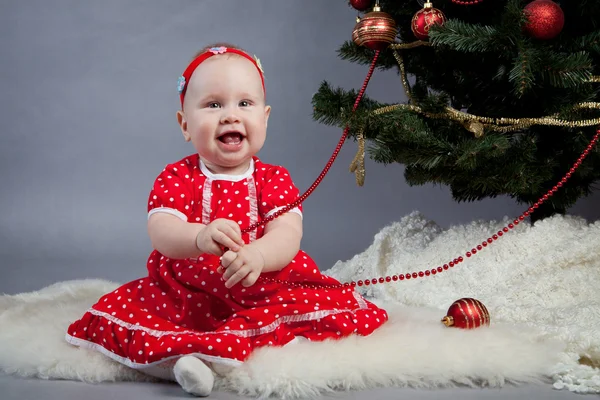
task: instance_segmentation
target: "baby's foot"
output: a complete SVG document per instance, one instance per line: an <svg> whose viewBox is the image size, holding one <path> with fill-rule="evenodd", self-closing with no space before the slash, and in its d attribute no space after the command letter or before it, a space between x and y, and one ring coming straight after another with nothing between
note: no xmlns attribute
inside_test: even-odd
<svg viewBox="0 0 600 400"><path fill-rule="evenodd" d="M183 356L176 363L173 370L176 380L180 385L184 391L193 395L201 397L206 397L211 393L214 382L214 376L212 371L204 362L197 358L192 356Z"/></svg>

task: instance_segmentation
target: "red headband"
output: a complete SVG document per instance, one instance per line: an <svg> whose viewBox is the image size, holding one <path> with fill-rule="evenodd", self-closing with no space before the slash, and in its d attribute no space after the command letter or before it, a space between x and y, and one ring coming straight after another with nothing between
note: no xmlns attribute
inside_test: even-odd
<svg viewBox="0 0 600 400"><path fill-rule="evenodd" d="M196 57L187 67L182 76L179 77L178 82L178 90L180 94L180 98L182 109L183 107L185 94L187 89L187 85L195 69L205 60L215 55L227 53L233 53L242 56L250 61L255 65L259 72L261 79L263 90L266 93L264 82L264 75L260 61L256 56L252 57L245 52L238 49L222 47L213 47Z"/></svg>

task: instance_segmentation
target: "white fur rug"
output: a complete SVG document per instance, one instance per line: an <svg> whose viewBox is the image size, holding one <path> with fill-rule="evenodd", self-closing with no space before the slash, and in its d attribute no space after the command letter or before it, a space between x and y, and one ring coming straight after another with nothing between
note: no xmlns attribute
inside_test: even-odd
<svg viewBox="0 0 600 400"><path fill-rule="evenodd" d="M552 366L552 377L555 389L565 389L580 393L600 393L600 220L591 224L578 217L557 215L534 224L523 223L491 245L453 269L435 277L406 281L396 284L376 285L361 289L362 293L386 301L396 301L410 307L431 307L445 310L456 298L473 297L483 302L490 312L492 324L505 323L524 324L539 331L539 338L554 338L567 345L560 355L560 361ZM378 276L436 267L466 252L512 221L480 221L443 230L432 221L415 212L381 230L370 247L350 260L336 263L327 273L343 281L364 277Z"/></svg>
<svg viewBox="0 0 600 400"><path fill-rule="evenodd" d="M530 227L524 224L489 248L450 271L433 278L370 287L367 294L375 296L375 301L389 310L390 322L367 338L352 337L335 342L312 343L304 342L282 348L262 348L244 364L216 382L218 388L249 396L289 398L315 397L327 391L361 389L382 386L406 386L428 388L458 385L498 387L510 383L553 381L555 387L583 393L600 392L600 370L577 362L584 355L590 363L600 363L600 296L597 289L600 284L600 223L588 224L579 219L556 217ZM69 346L64 340L64 333L69 323L76 319L103 294L114 289L118 284L100 280L59 282L36 292L0 297L0 370L20 376L95 382L121 380L152 380L97 353ZM365 252L346 262L339 262L327 273L343 280L356 279L408 271L437 265L457 256L498 229L499 223L474 223L444 231L418 214L413 214L383 229ZM470 331L444 327L440 321L449 305L459 297L475 297L487 305L493 326Z"/></svg>

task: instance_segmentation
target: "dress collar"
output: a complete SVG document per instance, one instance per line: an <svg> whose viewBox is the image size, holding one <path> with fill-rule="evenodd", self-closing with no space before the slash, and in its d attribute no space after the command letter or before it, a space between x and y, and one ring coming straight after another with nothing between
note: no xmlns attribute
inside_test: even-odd
<svg viewBox="0 0 600 400"><path fill-rule="evenodd" d="M222 174L215 174L210 171L199 157L200 170L204 175L212 180L221 180L235 182L243 180L249 177L254 173L255 167L255 163L254 158L250 158L250 164L247 170L243 173L238 175Z"/></svg>

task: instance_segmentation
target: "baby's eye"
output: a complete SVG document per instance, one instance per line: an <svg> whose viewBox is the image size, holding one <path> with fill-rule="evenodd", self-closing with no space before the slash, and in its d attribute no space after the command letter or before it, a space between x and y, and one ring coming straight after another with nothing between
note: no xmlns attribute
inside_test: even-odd
<svg viewBox="0 0 600 400"><path fill-rule="evenodd" d="M220 104L217 102L210 102L209 104L208 102L208 107L211 108L216 108L220 107Z"/></svg>
<svg viewBox="0 0 600 400"><path fill-rule="evenodd" d="M244 100L242 101L240 101L239 105L243 107L246 107L250 105L250 103L248 101Z"/></svg>

